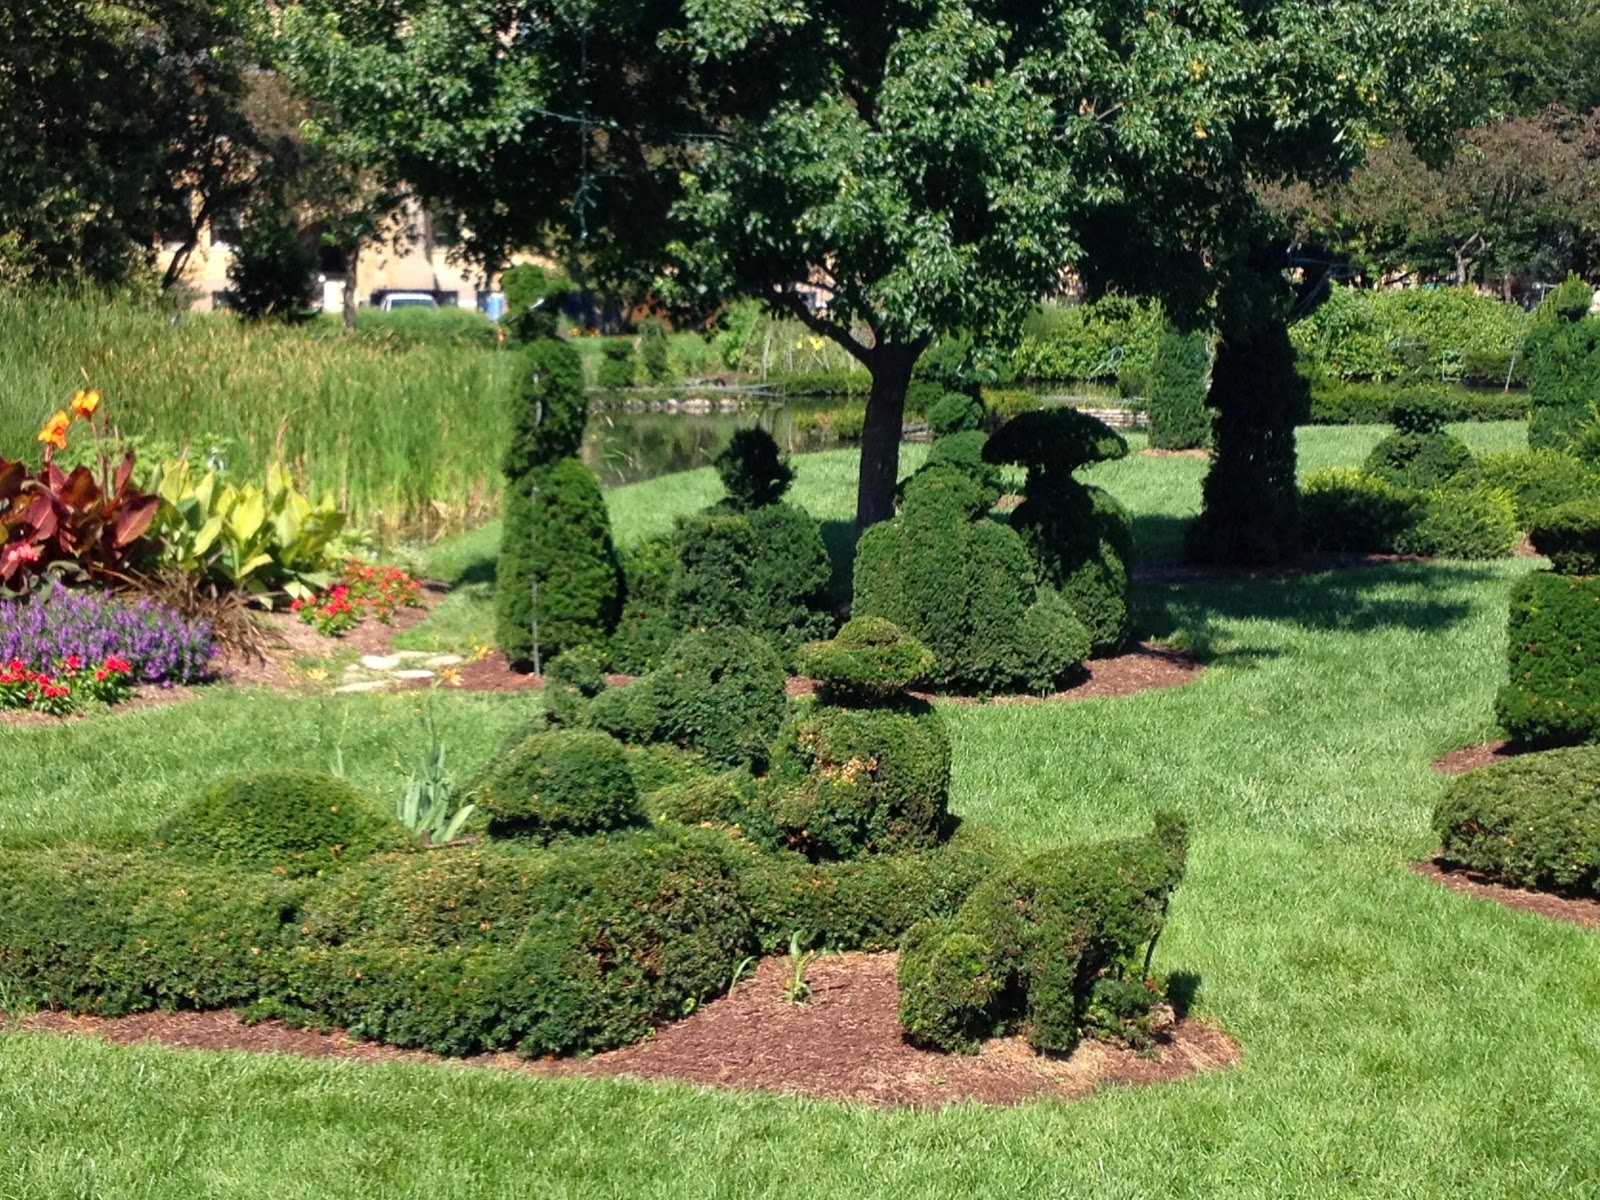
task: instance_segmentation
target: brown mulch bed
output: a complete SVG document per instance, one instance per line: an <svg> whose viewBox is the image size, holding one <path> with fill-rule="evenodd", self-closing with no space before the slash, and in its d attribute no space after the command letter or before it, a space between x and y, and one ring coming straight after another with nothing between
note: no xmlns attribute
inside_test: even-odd
<svg viewBox="0 0 1600 1200"><path fill-rule="evenodd" d="M806 974L815 994L807 1005L789 1005L781 998L790 967L783 958L765 959L753 977L689 1017L665 1027L641 1044L583 1059L526 1061L505 1053L457 1060L294 1028L272 1020L249 1026L232 1012L151 1012L116 1018L75 1017L59 1012L36 1013L21 1022L22 1029L94 1035L119 1044L154 1042L175 1048L266 1052L376 1062L448 1063L560 1076L622 1076L650 1080L674 1080L733 1090L780 1092L887 1107L941 1107L961 1100L1010 1105L1048 1097L1075 1098L1104 1086L1158 1084L1233 1065L1241 1056L1240 1047L1226 1034L1192 1018L1168 1020L1150 1054L1088 1041L1067 1057L1038 1055L1016 1038L992 1040L975 1056L943 1055L911 1047L900 1035L894 955L851 954L816 960Z"/></svg>
<svg viewBox="0 0 1600 1200"><path fill-rule="evenodd" d="M1480 873L1434 861L1409 864L1416 873L1454 890L1519 911L1525 911L1585 928L1600 929L1600 900L1564 897L1545 892L1510 887L1490 881Z"/></svg>
<svg viewBox="0 0 1600 1200"><path fill-rule="evenodd" d="M1134 647L1118 655L1085 662L1086 678L1069 688L1048 696L1008 695L992 697L986 702L1000 704L1033 704L1080 700L1115 698L1147 691L1179 686L1193 681L1205 669L1187 652L1148 643L1137 643ZM917 692L927 699L942 699L961 704L977 704L985 701L974 697L948 695L937 697Z"/></svg>
<svg viewBox="0 0 1600 1200"><path fill-rule="evenodd" d="M1511 760L1525 751L1506 740L1502 739L1452 751L1438 758L1431 764L1435 770L1451 775L1459 775L1483 766Z"/></svg>

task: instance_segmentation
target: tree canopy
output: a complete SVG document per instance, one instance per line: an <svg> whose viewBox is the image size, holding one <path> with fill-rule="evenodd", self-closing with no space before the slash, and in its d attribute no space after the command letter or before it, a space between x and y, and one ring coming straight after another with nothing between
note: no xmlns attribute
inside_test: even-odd
<svg viewBox="0 0 1600 1200"><path fill-rule="evenodd" d="M1472 49L1492 7L1476 0L1198 0L1149 8L1098 0L901 0L867 5L855 0L552 0L538 5L469 0L303 0L283 11L283 60L300 85L333 105L387 170L459 216L469 249L491 262L516 245L557 252L582 245L598 269L655 279L663 297L702 312L733 296L755 296L845 346L873 375L863 446L857 520L863 527L891 513L905 391L914 362L934 337L962 329L1006 339L1029 307L1076 263L1095 283L1129 283L1195 307L1213 292L1211 274L1251 199L1253 180L1330 179L1351 168L1380 129L1403 128L1426 149L1463 124L1480 91Z"/></svg>

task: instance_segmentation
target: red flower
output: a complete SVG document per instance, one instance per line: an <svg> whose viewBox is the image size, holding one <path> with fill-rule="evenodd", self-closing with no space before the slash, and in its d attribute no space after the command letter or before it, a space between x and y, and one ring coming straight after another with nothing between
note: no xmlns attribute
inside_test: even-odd
<svg viewBox="0 0 1600 1200"><path fill-rule="evenodd" d="M84 661L78 656L72 655L65 660L65 664L68 670L75 672L81 670Z"/></svg>

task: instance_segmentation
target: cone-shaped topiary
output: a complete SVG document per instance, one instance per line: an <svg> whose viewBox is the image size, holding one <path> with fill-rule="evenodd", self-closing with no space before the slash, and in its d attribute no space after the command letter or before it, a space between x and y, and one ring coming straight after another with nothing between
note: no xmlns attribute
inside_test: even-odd
<svg viewBox="0 0 1600 1200"><path fill-rule="evenodd" d="M768 431L757 427L735 431L728 445L712 461L728 494L726 505L738 512L777 503L792 483L794 473L781 454L777 444Z"/></svg>
<svg viewBox="0 0 1600 1200"><path fill-rule="evenodd" d="M610 534L609 515L596 478L576 457L587 415L580 364L574 351L564 343L550 337L533 342L523 353L513 407L512 436L505 461L506 489L503 504L503 529L496 588L496 641L514 665L527 665L577 645L603 645L618 622L622 601L622 575Z"/></svg>
<svg viewBox="0 0 1600 1200"><path fill-rule="evenodd" d="M1529 447L1568 451L1592 415L1592 408L1600 394L1600 319L1588 316L1593 293L1591 287L1571 275L1566 282L1551 292L1539 306L1527 340L1529 413L1528 422Z"/></svg>
<svg viewBox="0 0 1600 1200"><path fill-rule="evenodd" d="M1161 337L1145 384L1145 402L1149 424L1149 446L1162 449L1193 449L1206 447L1210 443L1211 413L1206 404L1212 353L1212 337L1209 331L1180 332L1169 327Z"/></svg>
<svg viewBox="0 0 1600 1200"><path fill-rule="evenodd" d="M1508 622L1508 678L1497 699L1496 716L1511 736L1535 745L1564 745L1600 740L1600 576L1568 576L1540 570L1521 579L1512 590Z"/></svg>

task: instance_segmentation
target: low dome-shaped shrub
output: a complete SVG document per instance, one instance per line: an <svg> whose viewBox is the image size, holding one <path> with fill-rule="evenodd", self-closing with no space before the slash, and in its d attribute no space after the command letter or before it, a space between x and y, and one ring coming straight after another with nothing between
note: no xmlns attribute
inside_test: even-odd
<svg viewBox="0 0 1600 1200"><path fill-rule="evenodd" d="M608 687L605 671L606 654L587 645L564 651L549 663L546 673L544 695L547 711L553 719L564 726L577 727L588 723L588 707L590 702Z"/></svg>
<svg viewBox="0 0 1600 1200"><path fill-rule="evenodd" d="M841 708L823 704L801 703L781 730L774 746L769 784L759 802L777 828L780 843L811 858L851 858L866 853L893 853L925 848L936 843L947 825L951 748L943 720L929 705L912 702L885 708Z"/></svg>
<svg viewBox="0 0 1600 1200"><path fill-rule="evenodd" d="M476 801L489 818L489 833L497 837L530 837L543 840L561 834L584 835L637 823L641 817L636 789L621 745L607 734L590 730L554 730L535 734L489 768L476 789Z"/></svg>
<svg viewBox="0 0 1600 1200"><path fill-rule="evenodd" d="M1424 503L1416 494L1396 487L1384 480L1352 468L1334 468L1315 471L1306 478L1301 494L1300 513L1303 542L1308 549L1365 553L1392 553L1398 540L1415 522Z"/></svg>
<svg viewBox="0 0 1600 1200"><path fill-rule="evenodd" d="M1505 451L1486 455L1478 460L1479 475L1485 485L1504 489L1512 494L1521 528L1529 529L1544 511L1572 501L1600 494L1600 477L1588 465L1572 455L1549 449L1537 449L1525 452Z"/></svg>
<svg viewBox="0 0 1600 1200"><path fill-rule="evenodd" d="M982 431L985 418L985 407L981 399L964 392L948 391L927 407L926 414L930 432L936 440L961 433Z"/></svg>
<svg viewBox="0 0 1600 1200"><path fill-rule="evenodd" d="M1600 575L1600 498L1591 498L1567 502L1544 512L1532 526L1531 539L1536 550L1550 559L1554 572L1561 575L1582 576Z"/></svg>
<svg viewBox="0 0 1600 1200"><path fill-rule="evenodd" d="M1528 755L1475 770L1452 780L1435 810L1433 822L1441 841L1441 857L1509 886L1535 888L1589 896L1600 894L1600 747L1575 747Z"/></svg>
<svg viewBox="0 0 1600 1200"><path fill-rule="evenodd" d="M375 797L340 778L310 771L283 769L233 776L220 780L159 828L156 841L170 853L189 862L233 865L294 876L318 873L411 844L404 828L381 813Z"/></svg>
<svg viewBox="0 0 1600 1200"><path fill-rule="evenodd" d="M1573 744L1600 739L1600 577L1567 576L1543 571L1524 576L1512 589L1508 625L1508 680L1498 695L1496 717L1512 737L1537 745Z"/></svg>
<svg viewBox="0 0 1600 1200"><path fill-rule="evenodd" d="M1488 559L1508 556L1518 540L1519 530L1514 503L1510 494L1500 490L1478 486L1437 488L1424 494L1421 511L1412 526L1395 538L1395 549L1401 553L1445 558Z"/></svg>
<svg viewBox="0 0 1600 1200"><path fill-rule="evenodd" d="M1418 490L1439 488L1474 470L1474 460L1469 448L1459 439L1440 430L1426 433L1394 432L1382 438L1369 454L1363 469L1367 474L1399 488Z"/></svg>
<svg viewBox="0 0 1600 1200"><path fill-rule="evenodd" d="M860 616L846 623L832 640L809 643L802 648L800 664L802 674L816 679L821 696L833 703L873 703L896 697L911 683L927 675L934 668L934 655L920 642L883 617Z"/></svg>

